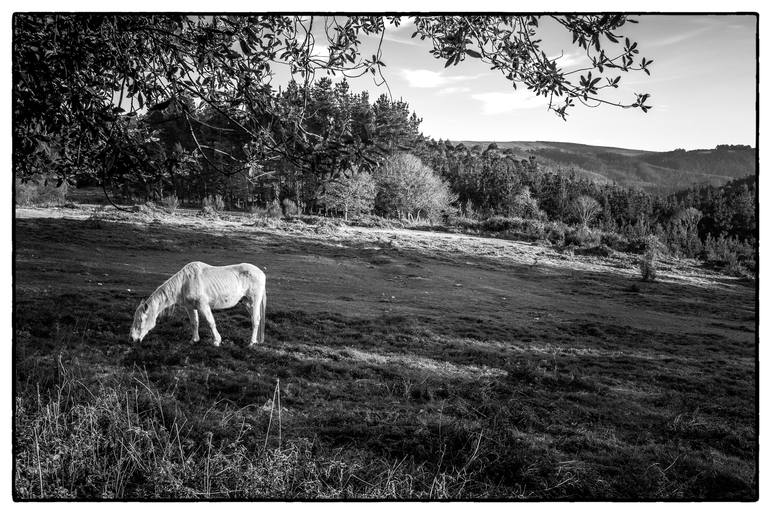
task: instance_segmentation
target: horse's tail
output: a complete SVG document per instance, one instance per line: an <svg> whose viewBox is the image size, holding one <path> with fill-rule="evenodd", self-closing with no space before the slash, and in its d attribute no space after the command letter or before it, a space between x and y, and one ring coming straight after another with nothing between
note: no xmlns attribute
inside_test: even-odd
<svg viewBox="0 0 770 513"><path fill-rule="evenodd" d="M264 289L261 299L259 309L260 307L260 325L258 329L258 342L263 344L265 336L266 314L266 292Z"/></svg>

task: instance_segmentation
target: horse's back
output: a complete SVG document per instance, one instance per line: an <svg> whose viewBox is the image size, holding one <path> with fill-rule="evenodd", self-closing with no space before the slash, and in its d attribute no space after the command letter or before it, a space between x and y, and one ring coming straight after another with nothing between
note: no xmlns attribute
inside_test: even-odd
<svg viewBox="0 0 770 513"><path fill-rule="evenodd" d="M241 263L224 266L207 266L203 274L208 276L218 281L228 281L232 279L236 280L246 289L260 288L264 286L266 279L265 273L255 265L248 263Z"/></svg>
<svg viewBox="0 0 770 513"><path fill-rule="evenodd" d="M198 261L194 261L183 266L182 271L187 271L187 274L196 274L201 271L206 271L207 274L225 274L229 272L234 274L251 275L261 277L265 275L263 271L253 264L248 263L244 263L221 266L214 266Z"/></svg>
<svg viewBox="0 0 770 513"><path fill-rule="evenodd" d="M253 277L256 278L264 278L265 274L260 268L252 264L248 263L241 263L223 267L229 270L240 275Z"/></svg>

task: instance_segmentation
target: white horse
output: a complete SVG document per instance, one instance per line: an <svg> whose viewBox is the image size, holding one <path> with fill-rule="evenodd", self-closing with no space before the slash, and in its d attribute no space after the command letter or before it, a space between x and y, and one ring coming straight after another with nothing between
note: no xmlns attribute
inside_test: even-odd
<svg viewBox="0 0 770 513"><path fill-rule="evenodd" d="M264 342L265 324L266 294L265 287L266 277L263 271L253 265L246 263L224 266L213 266L200 262L190 262L154 291L146 300L142 300L135 313L130 335L134 342L141 341L151 329L155 327L158 316L165 309L175 305L182 305L186 310L192 325L192 342L199 341L199 313L206 319L212 331L215 347L221 344L221 336L217 330L211 309L225 309L233 307L244 297L252 315L253 327L250 344L260 343Z"/></svg>

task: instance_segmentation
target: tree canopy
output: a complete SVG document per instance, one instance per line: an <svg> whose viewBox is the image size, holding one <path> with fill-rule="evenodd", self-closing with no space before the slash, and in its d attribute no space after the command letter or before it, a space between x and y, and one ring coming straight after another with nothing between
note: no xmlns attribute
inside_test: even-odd
<svg viewBox="0 0 770 513"><path fill-rule="evenodd" d="M319 73L348 77L369 74L384 82L382 46L371 56L361 54L363 37L383 38L388 25L400 25L405 19L393 16L205 16L175 15L15 14L14 19L13 98L14 172L21 178L47 173L66 179L77 173L89 173L101 184L132 168L144 174L163 165L145 146L155 136L136 122L136 118L173 108L201 158L222 174L241 172L279 159L303 169L321 170L358 161L371 130L386 134L388 125L372 127L359 117L357 126L329 126L308 123L308 102L322 103L323 98L309 98L318 91L311 87ZM638 57L638 45L620 33L625 24L634 21L623 15L567 15L550 17L572 36L573 44L586 54L590 64L583 69L564 71L557 58L547 56L541 47L540 30L542 16L409 16L415 28L412 37L430 42L430 53L449 67L470 58L482 60L516 87L524 87L549 99L549 108L564 119L576 102L648 109L647 94L637 94L625 104L605 99L602 90L618 88L623 72L648 71L651 61ZM272 82L280 65L286 67L297 80L293 90L277 91ZM204 143L207 132L227 133L232 147L215 149ZM240 166L219 167L215 159L231 159ZM356 100L346 106L356 117ZM316 51L321 44L328 48L328 54Z"/></svg>

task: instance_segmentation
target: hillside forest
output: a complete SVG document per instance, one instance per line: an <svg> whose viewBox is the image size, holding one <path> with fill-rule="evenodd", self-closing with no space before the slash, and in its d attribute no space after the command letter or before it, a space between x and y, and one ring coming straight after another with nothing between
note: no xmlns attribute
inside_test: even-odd
<svg viewBox="0 0 770 513"><path fill-rule="evenodd" d="M150 141L131 154L114 147L108 195L117 202L150 201L199 207L203 204L272 215L321 214L355 220L366 214L401 219L418 219L466 229L496 232L512 230L560 244L604 245L614 249L644 253L653 246L677 256L699 258L738 273L751 273L755 270L757 232L754 151L751 147L723 145L708 151L635 152L565 144L469 143L434 140L419 133L421 120L404 99L394 100L383 94L373 101L366 92L352 94L348 82L321 78L306 90L294 81L276 92L286 105L296 104L304 119L285 123L317 136L317 143L309 147L278 123L273 128L291 151L292 158L275 158L244 167L248 142L219 112L188 99L151 108L143 115L124 119L128 132ZM690 178L694 182L678 188L662 179L649 187L639 186L632 172L645 164ZM98 184L92 173L74 173L65 179L76 187ZM188 116L201 124L195 134L187 128ZM44 186L39 180L18 187ZM23 190L16 199L25 201Z"/></svg>
<svg viewBox="0 0 770 513"><path fill-rule="evenodd" d="M755 149L747 146L720 145L710 150L655 152L560 143L474 142L434 140L420 133L421 120L404 99L353 91L344 77L368 75L385 85L380 48L370 58L362 52L361 37L383 37L387 24L398 27L402 17L356 16L326 18L323 41L328 47L328 58L319 58L314 48L313 16L187 16L17 15L14 19L14 171L18 204L61 194L63 187L98 186L109 203L161 202L167 205L233 209L272 216L309 214L339 216L351 223L365 215L440 223L444 228L523 235L559 245L647 252L665 251L674 255L698 258L739 274L755 272L757 242ZM433 42L432 55L447 67L476 58L513 84L550 98L548 109L564 120L577 102L650 111L648 92L616 104L601 95L619 87L623 74L650 74L651 60L641 56L637 43L620 33L636 20L623 15L560 16L414 16L412 37ZM540 48L538 34L542 23L556 23L591 60L591 70L574 80ZM273 82L278 64L288 66L297 81Z"/></svg>

